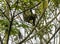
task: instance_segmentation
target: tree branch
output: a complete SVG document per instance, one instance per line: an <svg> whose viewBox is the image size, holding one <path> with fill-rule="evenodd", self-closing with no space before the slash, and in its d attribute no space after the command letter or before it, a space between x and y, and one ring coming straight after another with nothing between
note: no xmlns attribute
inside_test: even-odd
<svg viewBox="0 0 60 44"><path fill-rule="evenodd" d="M4 13L0 8L0 10L4 16L9 20L7 21L11 20L5 15L5 11Z"/></svg>
<svg viewBox="0 0 60 44"><path fill-rule="evenodd" d="M28 39L28 38L33 32L39 23L39 22L45 13L45 9L43 13L41 16L33 29L28 35L25 39L22 40L19 44L23 43L24 41ZM51 23L60 13L60 11L51 21L47 23L47 25L40 29L43 29Z"/></svg>
<svg viewBox="0 0 60 44"><path fill-rule="evenodd" d="M41 30L46 28L44 27L47 27L58 15L54 17L51 21L46 24L46 26L42 27L41 26ZM35 34L31 37L28 39L26 40L29 40L34 37L37 33ZM38 32L40 32L39 30Z"/></svg>
<svg viewBox="0 0 60 44"><path fill-rule="evenodd" d="M0 34L0 40L1 44L3 44L3 42Z"/></svg>
<svg viewBox="0 0 60 44"><path fill-rule="evenodd" d="M53 35L46 44L48 44L53 38L60 29L60 26Z"/></svg>
<svg viewBox="0 0 60 44"><path fill-rule="evenodd" d="M7 7L10 11L11 12L11 8L9 3L10 1L11 0L7 1L9 0L5 0L7 4ZM11 13L11 17L12 17L12 13Z"/></svg>
<svg viewBox="0 0 60 44"><path fill-rule="evenodd" d="M23 11L14 16L14 17L18 15L27 11L36 7L42 3L40 2L34 6Z"/></svg>
<svg viewBox="0 0 60 44"><path fill-rule="evenodd" d="M7 39L7 43L5 44L8 44L9 40L10 33L12 29L12 26L14 17L12 17L10 23L8 33Z"/></svg>
<svg viewBox="0 0 60 44"><path fill-rule="evenodd" d="M35 26L32 30L27 36L27 37L26 37L18 44L22 44L26 39L29 39L27 38L32 34L39 23L39 22L45 13L45 9L43 13L37 22Z"/></svg>

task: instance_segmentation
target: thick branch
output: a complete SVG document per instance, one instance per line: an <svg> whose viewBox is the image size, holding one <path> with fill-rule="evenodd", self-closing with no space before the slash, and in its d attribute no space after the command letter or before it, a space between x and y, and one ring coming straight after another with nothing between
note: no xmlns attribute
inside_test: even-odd
<svg viewBox="0 0 60 44"><path fill-rule="evenodd" d="M12 29L13 19L15 17L12 17L10 23L8 33L7 39L7 43L5 44L8 44L10 33Z"/></svg>

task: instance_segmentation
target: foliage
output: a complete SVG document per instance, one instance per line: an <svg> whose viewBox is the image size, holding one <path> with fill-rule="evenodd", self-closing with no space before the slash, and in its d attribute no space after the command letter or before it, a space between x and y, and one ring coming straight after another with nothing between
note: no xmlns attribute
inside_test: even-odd
<svg viewBox="0 0 60 44"><path fill-rule="evenodd" d="M44 36L48 34L52 34L52 28L56 26L53 24L53 21L58 18L56 17L60 14L59 8L60 10L59 6L60 4L60 0L8 0L10 1L6 0L0 0L0 32L4 34L5 37L3 39L4 43L3 41L4 44L8 44L8 41L11 39L9 37L13 36L14 41L12 42L15 42L17 44L17 40L19 44L21 44L30 40L35 37L35 41L37 37L38 37L40 41L44 39L45 41L44 37ZM46 42L45 42L46 44L49 39L46 39ZM57 9L59 12L57 13L56 14ZM24 29L24 34L23 32L22 34L23 31L20 30L23 30ZM23 29L19 29L22 28L23 28ZM21 16L22 14L22 18Z"/></svg>

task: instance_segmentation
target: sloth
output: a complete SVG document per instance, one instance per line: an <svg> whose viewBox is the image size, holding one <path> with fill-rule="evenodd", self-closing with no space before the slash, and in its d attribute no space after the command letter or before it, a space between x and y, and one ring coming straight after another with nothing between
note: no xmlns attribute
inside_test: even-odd
<svg viewBox="0 0 60 44"><path fill-rule="evenodd" d="M32 23L30 22L31 20L34 27L37 15L32 13L32 10L30 10L30 15L28 10L27 13L25 11L23 16L24 18L24 20L29 23Z"/></svg>

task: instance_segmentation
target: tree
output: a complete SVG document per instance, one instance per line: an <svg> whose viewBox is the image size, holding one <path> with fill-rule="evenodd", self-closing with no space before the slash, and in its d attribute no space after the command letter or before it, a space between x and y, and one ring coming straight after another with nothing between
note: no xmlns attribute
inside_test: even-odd
<svg viewBox="0 0 60 44"><path fill-rule="evenodd" d="M0 38L1 44L9 44L9 41L13 42L10 44L15 44L13 43L17 44L21 44L24 43L25 44L29 42L30 44L47 44L51 42L51 41L55 36L58 31L59 31L60 27L57 27L57 29L53 35L52 30L52 28L56 26L59 26L60 24L59 23L60 23L57 17L59 16L60 12L60 8L59 4L60 6L60 1L58 0L0 0L0 34L1 34ZM34 41L32 39L36 40L36 42L38 37L39 40L38 41L41 43L36 43L38 42L34 43L33 43ZM54 21L55 19L58 23L55 23L59 25L55 25L54 22ZM22 30L24 30L24 33L22 33ZM22 28L24 29L19 29ZM57 14L56 12L57 10ZM51 36L52 34L52 38Z"/></svg>

